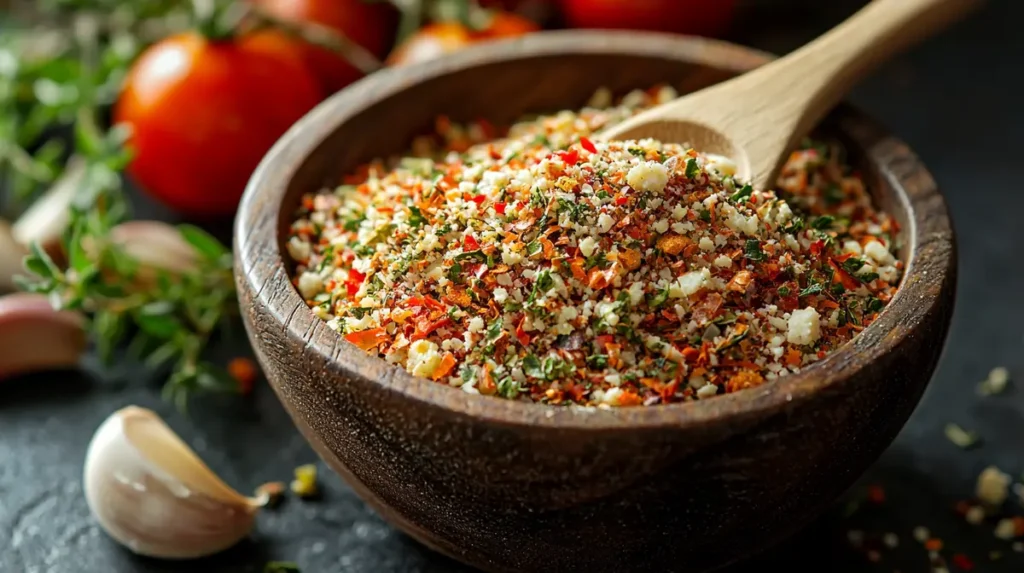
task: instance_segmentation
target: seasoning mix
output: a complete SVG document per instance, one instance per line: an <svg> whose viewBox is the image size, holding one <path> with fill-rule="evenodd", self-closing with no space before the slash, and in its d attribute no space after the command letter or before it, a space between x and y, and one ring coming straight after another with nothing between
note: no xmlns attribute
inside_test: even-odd
<svg viewBox="0 0 1024 573"><path fill-rule="evenodd" d="M701 399L758 386L824 358L871 323L896 291L903 264L894 257L897 222L873 208L862 178L845 166L839 147L810 141L788 159L775 191L753 189L734 178L735 165L726 158L655 140L600 142L587 137L602 128L677 96L671 88L660 86L615 101L602 89L583 110L526 119L504 131L482 121L461 126L439 117L434 134L416 139L407 157L366 164L338 187L304 196L286 247L298 267L292 281L313 310L348 341L419 376L477 393L553 404L607 407L662 404Z"/></svg>

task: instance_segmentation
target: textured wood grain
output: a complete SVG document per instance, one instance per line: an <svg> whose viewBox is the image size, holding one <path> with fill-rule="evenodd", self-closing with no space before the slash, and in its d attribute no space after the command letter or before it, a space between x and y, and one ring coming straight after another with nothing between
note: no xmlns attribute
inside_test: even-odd
<svg viewBox="0 0 1024 573"><path fill-rule="evenodd" d="M900 220L907 274L899 293L874 324L828 359L773 384L696 403L599 411L555 408L476 395L411 376L345 343L310 312L290 283L280 252L284 233L302 193L330 183L363 160L404 150L411 136L442 112L459 121L483 117L503 123L524 113L577 107L604 84L618 91L669 81L689 92L766 62L766 55L713 41L633 33L555 32L484 46L424 65L374 75L339 94L310 114L281 140L256 173L243 201L236 228L236 273L247 330L269 380L304 435L330 465L385 518L420 541L455 558L490 571L701 571L721 566L770 545L812 518L853 482L892 440L915 406L933 371L948 329L955 286L955 244L945 205L930 175L908 148L861 114L845 106L831 116L825 129L847 141L852 159L866 174L877 200Z"/></svg>
<svg viewBox="0 0 1024 573"><path fill-rule="evenodd" d="M980 0L873 0L843 23L802 48L756 71L647 111L611 129L604 137L615 139L639 139L644 137L689 144L698 149L737 158L739 176L751 182L755 188L763 188L773 183L790 150L838 103L853 86L883 62L919 41L939 31L980 4Z"/></svg>

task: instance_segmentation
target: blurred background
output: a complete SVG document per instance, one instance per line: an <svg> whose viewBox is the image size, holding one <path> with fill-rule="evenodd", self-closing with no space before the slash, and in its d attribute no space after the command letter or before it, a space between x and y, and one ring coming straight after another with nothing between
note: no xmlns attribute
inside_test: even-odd
<svg viewBox="0 0 1024 573"><path fill-rule="evenodd" d="M88 438L107 414L126 403L140 404L160 412L227 482L250 489L316 459L252 367L250 351L231 314L236 308L228 253L231 222L242 189L256 163L288 125L325 98L376 69L414 64L484 41L560 28L622 28L719 37L782 55L834 26L865 3L857 0L394 0L261 0L226 2L207 0L0 0L0 291L9 291L26 254L46 276L22 287L77 303L80 310L98 299L123 301L126 294L43 264L85 271L102 250L86 252L75 245L135 242L165 262L175 254L160 248L169 224L190 223L210 234L189 236L214 256L188 292L147 291L132 312L90 312L91 341L79 372L33 372L5 381L0 399L0 545L0 571L70 573L104 571L261 571L270 560L295 561L302 571L407 572L465 571L459 565L432 554L387 526L322 465L322 498L314 503L292 501L262 518L252 542L201 562L176 564L136 558L100 533L81 497L81 465ZM1024 570L1024 523L1019 483L1001 511L978 522L968 518L982 470L995 466L1012 484L1024 479L1019 437L1024 433L1024 399L1014 382L1024 376L1023 225L1024 196L1017 187L1018 149L1024 121L1015 79L1024 42L1016 28L1024 21L1024 2L992 0L977 15L887 65L855 90L850 99L904 140L932 171L950 205L959 237L960 275L956 316L941 366L920 406L894 445L833 511L781 548L730 573L785 567L790 571L1017 572ZM157 334L163 318L190 310L185 299L201 291L214 294L206 303L215 327L170 332L189 343L168 346ZM977 391L993 375L1011 380L997 396ZM145 358L166 346L170 365L154 369ZM273 78L245 72L254 60L273 67ZM135 355L125 352L135 330L148 334ZM186 418L171 403L195 396ZM208 80L175 83L187 70Z"/></svg>

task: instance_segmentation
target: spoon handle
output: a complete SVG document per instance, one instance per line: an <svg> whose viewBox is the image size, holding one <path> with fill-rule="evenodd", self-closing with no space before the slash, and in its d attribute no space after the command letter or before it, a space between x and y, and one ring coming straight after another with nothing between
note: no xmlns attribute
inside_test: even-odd
<svg viewBox="0 0 1024 573"><path fill-rule="evenodd" d="M981 0L874 0L845 22L784 58L749 74L741 80L762 93L777 93L780 98L772 101L789 101L779 113L800 115L795 118L778 118L796 120L795 131L806 133L864 77L889 58L948 25L979 4Z"/></svg>

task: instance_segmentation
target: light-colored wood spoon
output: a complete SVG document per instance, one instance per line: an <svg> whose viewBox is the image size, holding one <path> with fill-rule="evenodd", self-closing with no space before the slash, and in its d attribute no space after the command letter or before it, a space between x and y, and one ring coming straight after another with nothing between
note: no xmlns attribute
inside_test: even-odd
<svg viewBox="0 0 1024 573"><path fill-rule="evenodd" d="M943 28L979 4L981 0L874 0L843 23L795 52L743 75L646 111L600 134L603 139L620 140L650 138L689 145L700 151L728 156L736 161L738 178L761 190L774 182L782 163L792 149L859 80L888 58Z"/></svg>

